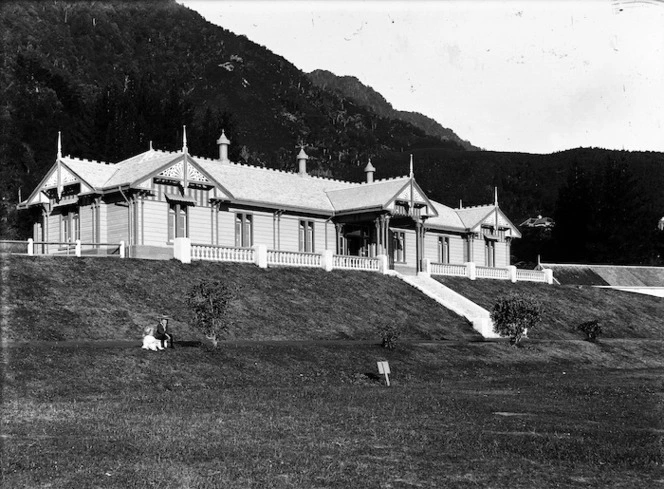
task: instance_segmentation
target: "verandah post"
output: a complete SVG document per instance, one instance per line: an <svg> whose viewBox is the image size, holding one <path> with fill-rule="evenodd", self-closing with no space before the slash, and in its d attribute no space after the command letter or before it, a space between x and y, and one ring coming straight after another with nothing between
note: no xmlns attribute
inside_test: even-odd
<svg viewBox="0 0 664 489"><path fill-rule="evenodd" d="M388 273L389 269L389 263L387 255L381 254L375 257L378 259L379 265L379 273L386 274Z"/></svg>

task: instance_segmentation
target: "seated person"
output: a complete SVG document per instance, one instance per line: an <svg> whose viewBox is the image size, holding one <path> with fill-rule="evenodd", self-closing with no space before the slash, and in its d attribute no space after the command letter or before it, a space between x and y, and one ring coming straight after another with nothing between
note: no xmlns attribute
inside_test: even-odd
<svg viewBox="0 0 664 489"><path fill-rule="evenodd" d="M161 342L162 347L168 347L170 342L170 347L174 349L173 340L173 336L167 331L168 325L168 317L161 317L157 326L154 332L154 337Z"/></svg>

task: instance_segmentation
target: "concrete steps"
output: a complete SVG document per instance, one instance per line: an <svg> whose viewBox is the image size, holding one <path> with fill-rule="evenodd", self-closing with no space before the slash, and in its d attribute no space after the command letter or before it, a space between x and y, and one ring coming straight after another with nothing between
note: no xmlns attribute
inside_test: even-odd
<svg viewBox="0 0 664 489"><path fill-rule="evenodd" d="M415 276L405 275L398 273L393 274L419 290L426 295L457 314L466 318L472 323L474 329L480 333L484 338L497 338L500 336L493 331L493 324L488 311L427 275L421 274Z"/></svg>

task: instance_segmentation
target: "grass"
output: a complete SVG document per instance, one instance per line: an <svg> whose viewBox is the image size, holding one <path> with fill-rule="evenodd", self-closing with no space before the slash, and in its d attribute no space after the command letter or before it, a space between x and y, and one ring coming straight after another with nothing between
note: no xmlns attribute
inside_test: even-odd
<svg viewBox="0 0 664 489"><path fill-rule="evenodd" d="M319 340L346 339L373 339L378 337L377 328L386 322L394 321L404 329L404 336L413 339L465 339L478 338L466 320L450 312L398 279L368 272L326 271L315 269L278 268L260 269L252 265L197 262L186 266L176 261L124 260L85 258L3 256L0 260L7 266L7 325L4 334L7 339L41 338L49 340L98 339L111 337L119 339L139 339L145 326L154 324L161 313L172 316L171 327L176 334L192 338L197 335L189 326L193 318L186 304L186 294L203 277L225 280L239 289L228 316L231 323L228 339Z"/></svg>
<svg viewBox="0 0 664 489"><path fill-rule="evenodd" d="M514 292L529 294L537 298L544 306L543 322L529 333L529 338L546 340L559 339L579 339L586 337L576 329L579 324L597 318L602 326L602 338L664 339L664 329L661 322L664 317L664 299L657 297L609 289L601 289L585 286L566 286L529 283L514 283L498 280L470 280L452 277L436 277L440 282L491 311L497 298Z"/></svg>
<svg viewBox="0 0 664 489"><path fill-rule="evenodd" d="M567 356L552 354L546 347L532 346L517 350L501 343L409 345L390 352L375 345L352 343L344 347L255 343L220 349L183 348L165 352L145 352L137 348L116 349L12 347L4 351L8 356L2 418L3 449L2 482L4 487L248 487L312 488L317 487L650 487L662 482L662 373L661 346L641 364L626 356L620 368L578 364ZM376 374L375 360L390 361L392 386L388 389ZM571 348L580 352L595 345L574 341ZM606 355L619 355L614 346L603 345Z"/></svg>
<svg viewBox="0 0 664 489"><path fill-rule="evenodd" d="M2 339L31 338L93 340L107 337L136 339L161 311L174 317L175 330L183 340L196 339L184 301L184 292L202 276L227 279L240 288L233 310L233 337L257 341L227 342L218 350L193 346L158 352L96 342L2 343L2 367L0 487L199 488L411 488L656 487L664 484L664 412L664 338L650 322L663 315L659 300L592 289L515 284L514 289L539 295L550 314L522 348L512 348L505 342L426 342L409 340L477 339L465 322L397 280L376 274L277 269L262 270L246 265L183 264L132 260L0 257L2 273ZM595 310L613 318L609 340L591 344L570 328ZM498 281L444 281L486 305L510 286ZM405 340L394 350L382 349L371 328L393 318L403 323ZM375 368L378 360L390 361L392 387L387 388ZM349 340L334 343L290 340ZM633 328L644 336L633 339Z"/></svg>

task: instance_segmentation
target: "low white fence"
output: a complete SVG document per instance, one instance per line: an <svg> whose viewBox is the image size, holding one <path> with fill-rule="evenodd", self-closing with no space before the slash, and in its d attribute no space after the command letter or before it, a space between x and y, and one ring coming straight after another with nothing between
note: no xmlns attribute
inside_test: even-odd
<svg viewBox="0 0 664 489"><path fill-rule="evenodd" d="M71 242L35 241L31 238L25 241L0 240L0 252L26 255L30 256L39 255L71 256L76 257L114 257L125 258L126 254L126 249L124 241L117 243L89 243L78 240Z"/></svg>
<svg viewBox="0 0 664 489"><path fill-rule="evenodd" d="M217 261L222 262L236 262L253 263L255 260L255 253L253 248L215 246L207 245L191 245L191 259L194 260Z"/></svg>
<svg viewBox="0 0 664 489"><path fill-rule="evenodd" d="M316 267L320 268L322 265L322 254L310 253L273 250L267 250L267 261L268 265L288 266L299 267Z"/></svg>
<svg viewBox="0 0 664 489"><path fill-rule="evenodd" d="M501 280L508 280L512 282L522 281L537 282L553 284L553 271L549 269L539 271L535 270L522 270L512 266L505 268L499 268L479 266L471 262L460 265L437 263L433 263L426 259L423 262L423 272L432 275L465 277L474 280L478 278Z"/></svg>
<svg viewBox="0 0 664 489"><path fill-rule="evenodd" d="M379 257L373 258L345 255L333 255L333 267L338 269L355 270L376 271L380 271L381 266Z"/></svg>
<svg viewBox="0 0 664 489"><path fill-rule="evenodd" d="M503 280L510 280L511 278L509 269L498 268L478 266L476 269L476 278L483 278Z"/></svg>
<svg viewBox="0 0 664 489"><path fill-rule="evenodd" d="M441 275L450 276L467 277L467 267L464 265L458 265L438 263L431 263L431 275Z"/></svg>
<svg viewBox="0 0 664 489"><path fill-rule="evenodd" d="M275 250L269 250L263 245L257 245L251 248L242 248L192 244L185 238L176 238L174 244L174 257L185 263L189 263L193 260L254 263L262 268L269 266L283 266L321 268L330 271L334 269L372 271L386 273L388 269L387 257L383 255L374 258L340 255L334 255L329 249L319 253L298 252Z"/></svg>
<svg viewBox="0 0 664 489"><path fill-rule="evenodd" d="M517 269L516 271L517 281L545 282L547 282L545 271L529 270Z"/></svg>

